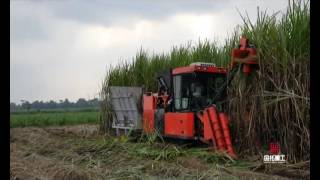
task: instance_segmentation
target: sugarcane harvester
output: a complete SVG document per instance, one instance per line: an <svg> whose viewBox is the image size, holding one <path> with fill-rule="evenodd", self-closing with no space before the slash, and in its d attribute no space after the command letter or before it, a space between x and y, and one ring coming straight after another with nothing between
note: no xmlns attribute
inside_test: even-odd
<svg viewBox="0 0 320 180"><path fill-rule="evenodd" d="M227 87L232 80L239 68L245 75L249 75L253 71L258 68L256 48L250 44L247 38L241 38L238 47L233 49L231 53L231 63L229 67L218 67L214 64L210 63L193 63L188 66L174 68L160 74L157 78L159 84L157 93L147 92L143 94L143 112L142 116L143 122L143 132L148 133L152 133L156 131L164 137L168 137L182 139L198 140L213 146L217 151L226 152L231 158L237 159L231 140L229 125L229 117L227 113Z"/></svg>

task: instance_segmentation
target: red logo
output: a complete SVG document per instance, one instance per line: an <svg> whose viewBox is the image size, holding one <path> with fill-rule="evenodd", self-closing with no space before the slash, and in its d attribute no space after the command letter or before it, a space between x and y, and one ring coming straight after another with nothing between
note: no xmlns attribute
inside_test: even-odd
<svg viewBox="0 0 320 180"><path fill-rule="evenodd" d="M269 150L272 155L276 155L280 153L280 147L279 143L278 143L272 142L274 143L270 143L269 146Z"/></svg>

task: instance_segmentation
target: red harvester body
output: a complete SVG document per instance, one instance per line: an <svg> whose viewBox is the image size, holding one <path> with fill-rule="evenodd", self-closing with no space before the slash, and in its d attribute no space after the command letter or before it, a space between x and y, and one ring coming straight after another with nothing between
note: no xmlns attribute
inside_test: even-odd
<svg viewBox="0 0 320 180"><path fill-rule="evenodd" d="M157 93L145 93L143 96L143 131L147 133L155 132L153 131L158 130L163 137L171 137L181 139L189 139L198 140L212 145L216 150L226 152L233 158L237 158L232 145L232 140L229 127L230 121L227 112L227 105L225 101L227 97L226 89L239 66L244 74L248 75L258 66L256 54L256 49L250 45L247 38L241 38L239 47L232 50L231 57L231 64L229 68L221 67L217 67L213 64L209 63L194 63L189 66L174 68L163 73L158 76L159 88Z"/></svg>

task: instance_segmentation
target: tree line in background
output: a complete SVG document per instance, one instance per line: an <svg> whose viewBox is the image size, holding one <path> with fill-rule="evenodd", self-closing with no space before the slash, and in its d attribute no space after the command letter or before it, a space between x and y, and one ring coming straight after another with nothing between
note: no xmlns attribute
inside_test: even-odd
<svg viewBox="0 0 320 180"><path fill-rule="evenodd" d="M95 98L87 100L83 98L79 98L76 102L71 102L67 99L63 100L59 100L59 102L54 101L52 100L44 102L45 101L38 101L30 102L25 100L21 100L21 104L17 104L13 102L10 103L10 112L25 111L31 111L50 110L69 109L98 109L100 105L100 100L97 99L99 98Z"/></svg>

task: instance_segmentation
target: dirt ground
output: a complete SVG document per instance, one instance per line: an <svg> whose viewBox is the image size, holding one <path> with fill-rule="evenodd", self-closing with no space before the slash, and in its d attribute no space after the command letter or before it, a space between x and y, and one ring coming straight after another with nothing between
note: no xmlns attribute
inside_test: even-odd
<svg viewBox="0 0 320 180"><path fill-rule="evenodd" d="M179 157L174 160L169 161L159 160L152 158L136 156L124 147L120 150L116 148L114 144L105 145L105 136L99 135L97 126L91 125L78 125L76 126L53 127L47 128L12 128L10 131L10 169L11 179L20 180L29 180L33 179L46 180L76 180L99 179L293 179L289 176L281 176L273 174L270 175L262 173L246 170L225 168L216 164L206 162L196 157ZM295 179L309 179L308 174L305 174ZM300 175L304 173L299 172Z"/></svg>

